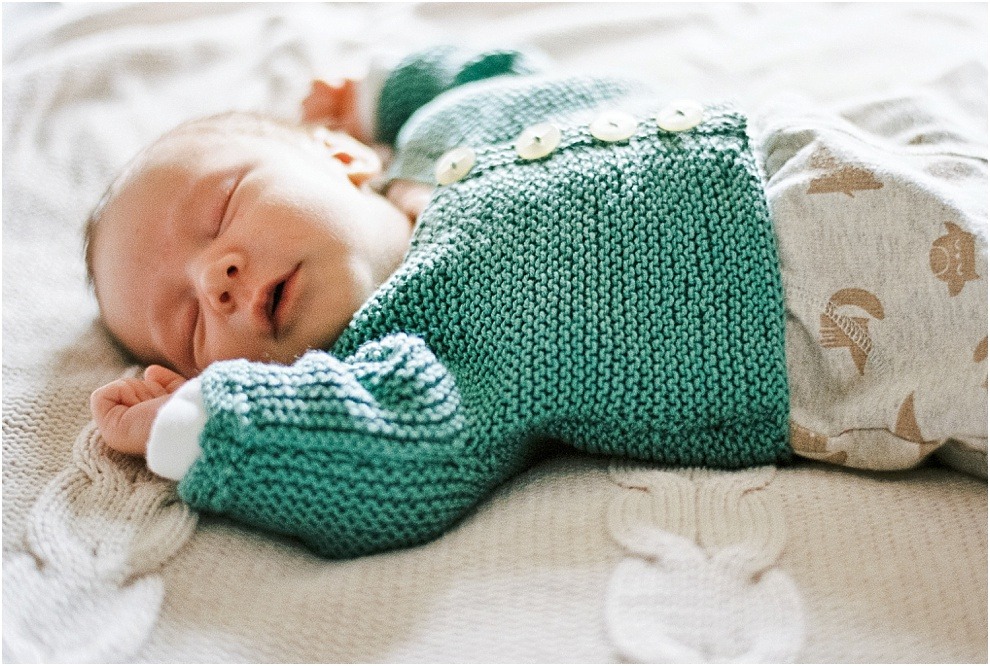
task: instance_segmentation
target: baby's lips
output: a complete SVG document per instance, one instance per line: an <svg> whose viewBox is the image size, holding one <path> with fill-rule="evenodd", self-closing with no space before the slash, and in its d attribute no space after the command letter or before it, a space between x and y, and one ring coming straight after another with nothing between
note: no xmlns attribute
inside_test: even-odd
<svg viewBox="0 0 990 666"><path fill-rule="evenodd" d="M271 335L274 333L275 325L272 310L272 304L275 289L281 280L275 280L267 284L256 293L251 303L251 319L255 327L264 334Z"/></svg>
<svg viewBox="0 0 990 666"><path fill-rule="evenodd" d="M269 335L277 336L281 325L284 321L285 314L289 308L289 300L294 294L294 277L298 274L299 265L295 265L291 270L267 283L256 295L252 303L252 318L257 326L264 332Z"/></svg>
<svg viewBox="0 0 990 666"><path fill-rule="evenodd" d="M279 301L275 305L273 313L273 321L276 337L283 333L291 314L294 310L300 288L300 264L297 264L294 268L283 281Z"/></svg>

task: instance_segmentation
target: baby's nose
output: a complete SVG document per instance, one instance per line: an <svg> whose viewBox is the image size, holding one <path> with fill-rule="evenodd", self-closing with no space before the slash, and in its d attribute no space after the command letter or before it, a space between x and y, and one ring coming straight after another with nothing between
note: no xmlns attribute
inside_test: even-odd
<svg viewBox="0 0 990 666"><path fill-rule="evenodd" d="M203 269L200 281L202 291L211 306L220 313L230 314L244 305L241 292L242 274L244 266L243 258L239 255L231 253L207 263Z"/></svg>

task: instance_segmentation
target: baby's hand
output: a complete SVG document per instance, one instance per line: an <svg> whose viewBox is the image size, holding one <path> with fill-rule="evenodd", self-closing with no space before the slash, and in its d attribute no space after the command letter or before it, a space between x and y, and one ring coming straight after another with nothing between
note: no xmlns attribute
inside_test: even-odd
<svg viewBox="0 0 990 666"><path fill-rule="evenodd" d="M94 391L91 397L90 404L93 417L107 444L112 448L125 454L144 455L151 428L158 411L171 395L185 382L186 378L161 366L152 365L145 370L143 379L136 378L116 380Z"/></svg>
<svg viewBox="0 0 990 666"><path fill-rule="evenodd" d="M319 123L332 130L341 131L364 143L371 143L372 137L366 135L357 100L359 87L362 81L352 78L345 78L334 81L316 79L312 81L310 93L302 103L302 119L307 122Z"/></svg>

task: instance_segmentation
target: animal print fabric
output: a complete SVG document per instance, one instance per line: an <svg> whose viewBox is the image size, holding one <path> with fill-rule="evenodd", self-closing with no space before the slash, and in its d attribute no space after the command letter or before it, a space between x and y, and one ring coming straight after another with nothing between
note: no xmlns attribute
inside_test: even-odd
<svg viewBox="0 0 990 666"><path fill-rule="evenodd" d="M858 468L886 470L915 467L933 453L952 466L986 478L987 459L987 169L985 143L976 130L948 121L950 107L937 97L903 96L849 104L830 113L797 98L780 98L755 115L753 125L766 179L769 203L779 243L787 309L786 340L791 398L791 443L797 455Z"/></svg>

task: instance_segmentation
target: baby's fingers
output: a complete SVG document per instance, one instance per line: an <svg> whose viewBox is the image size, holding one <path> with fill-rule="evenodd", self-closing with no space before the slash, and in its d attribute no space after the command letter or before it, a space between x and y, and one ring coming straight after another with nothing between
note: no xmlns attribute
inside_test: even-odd
<svg viewBox="0 0 990 666"><path fill-rule="evenodd" d="M124 422L131 407L119 403L110 406L101 418L95 419L108 446L118 451L129 454L143 453L143 440L139 437L133 437L130 432L133 428L127 427Z"/></svg>
<svg viewBox="0 0 990 666"><path fill-rule="evenodd" d="M164 387L154 382L136 378L129 378L112 382L93 392L90 399L91 409L95 422L100 429L107 444L112 448L128 454L140 454L144 452L151 425L159 408L169 396Z"/></svg>
<svg viewBox="0 0 990 666"><path fill-rule="evenodd" d="M172 393L178 389L181 385L187 381L185 377L171 370L159 365L151 365L144 371L144 380L160 385L167 393Z"/></svg>
<svg viewBox="0 0 990 666"><path fill-rule="evenodd" d="M166 394L165 388L156 383L134 378L128 378L114 381L98 389L91 396L91 409L95 415L104 415L115 405L131 406L159 397Z"/></svg>

